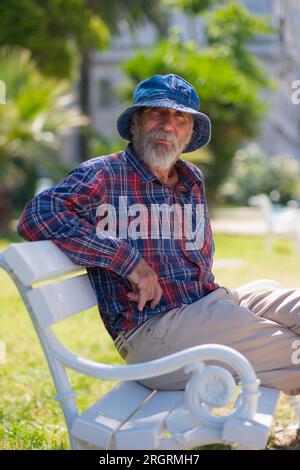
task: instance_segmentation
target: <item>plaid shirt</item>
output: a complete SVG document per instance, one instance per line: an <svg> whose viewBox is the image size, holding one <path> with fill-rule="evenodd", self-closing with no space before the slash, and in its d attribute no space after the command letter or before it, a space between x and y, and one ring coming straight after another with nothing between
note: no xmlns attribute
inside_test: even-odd
<svg viewBox="0 0 300 470"><path fill-rule="evenodd" d="M83 163L68 174L65 179L35 197L27 203L17 227L20 235L29 241L44 240L52 240L75 264L85 266L97 298L99 310L105 326L114 340L120 331L129 331L154 315L182 305L193 303L218 287L211 271L214 248L204 190L204 183L201 171L194 164L180 159L175 164L180 180L175 188L162 184L143 161L135 154L130 144L125 151L102 157L97 157ZM203 209L202 226L204 237L199 248L186 249L186 237L184 233L181 238L156 236L146 237L141 233L140 237L120 236L126 227L119 226L115 236L111 233L102 238L99 229L99 207L104 204L110 204L120 214L128 209L120 208L120 200L127 202L129 207L138 204L149 207L166 204L184 208L186 204L193 208L199 203ZM133 289L126 276L131 273L142 257L156 272L163 292L159 304L152 310L148 301L141 313L138 309L137 304L126 296Z"/></svg>

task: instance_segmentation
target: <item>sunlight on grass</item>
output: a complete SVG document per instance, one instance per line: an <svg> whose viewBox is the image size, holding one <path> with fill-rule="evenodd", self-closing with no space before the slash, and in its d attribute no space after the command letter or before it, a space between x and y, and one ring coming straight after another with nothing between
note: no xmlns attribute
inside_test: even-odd
<svg viewBox="0 0 300 470"><path fill-rule="evenodd" d="M62 412L58 403L54 398L56 394L41 348L26 310L13 283L7 274L0 270L0 339L6 343L7 361L5 365L0 365L0 449L69 449L68 438ZM214 272L218 283L230 287L235 287L251 280L262 278L270 278L281 282L288 287L297 285L300 257L292 252L292 248L286 240L278 240L270 254L265 249L265 241L263 237L232 236L217 234L215 238L216 247L215 260L238 259L244 262L224 268L216 268ZM109 364L123 363L101 321L97 308L93 308L55 326L55 330L64 344L73 351L85 357ZM72 372L68 375L78 395L79 411L83 410L112 387L114 383L88 378ZM290 417L290 411L283 397L276 416L277 422L288 424ZM0 251L9 243L21 240L17 237L0 241ZM272 447L272 437L269 445Z"/></svg>
<svg viewBox="0 0 300 470"><path fill-rule="evenodd" d="M236 287L244 283L257 279L267 278L275 280L282 283L286 287L295 287L298 281L300 256L294 253L290 240L280 238L274 243L274 247L270 252L266 250L265 238L260 236L236 236L217 234L214 236L216 248L215 255L215 259L237 259L242 260L241 266L224 269L213 269L217 283L231 287Z"/></svg>

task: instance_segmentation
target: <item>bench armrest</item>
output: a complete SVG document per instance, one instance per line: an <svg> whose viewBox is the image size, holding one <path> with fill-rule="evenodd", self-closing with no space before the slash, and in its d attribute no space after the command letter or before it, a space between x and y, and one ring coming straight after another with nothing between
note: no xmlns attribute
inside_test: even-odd
<svg viewBox="0 0 300 470"><path fill-rule="evenodd" d="M241 354L232 348L217 344L207 344L189 348L161 358L146 362L127 365L109 365L89 360L76 355L65 348L58 340L51 330L47 327L45 334L50 348L54 356L61 364L82 374L101 379L109 380L134 381L154 377L175 371L183 367L186 373L193 372L186 387L186 399L192 412L197 415L199 408L196 403L202 400L210 407L217 407L226 406L234 397L235 383L231 374L224 368L217 366L206 366L204 361L218 361L236 371L240 378L241 392L243 399L238 414L244 419L252 419L256 412L259 393L259 382L249 361ZM198 416L203 422L203 409L201 409Z"/></svg>
<svg viewBox="0 0 300 470"><path fill-rule="evenodd" d="M63 364L69 368L89 376L109 380L117 380L124 381L139 380L154 377L168 373L189 365L209 360L215 360L223 363L236 370L239 376L248 380L256 380L256 375L249 361L240 353L232 348L223 345L215 344L208 344L192 347L161 358L146 362L127 365L110 365L83 358L66 349L58 340L49 328L45 332L49 345L55 357Z"/></svg>

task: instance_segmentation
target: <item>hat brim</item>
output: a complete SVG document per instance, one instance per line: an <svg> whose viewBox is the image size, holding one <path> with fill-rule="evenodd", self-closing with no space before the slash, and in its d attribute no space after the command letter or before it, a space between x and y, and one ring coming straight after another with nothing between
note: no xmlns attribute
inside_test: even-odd
<svg viewBox="0 0 300 470"><path fill-rule="evenodd" d="M208 144L211 138L211 122L208 116L200 112L171 100L165 98L162 100L158 100L146 101L129 107L118 117L117 124L118 132L123 139L130 141L132 140L132 134L130 130L132 117L135 111L141 108L147 107L148 108L168 108L192 114L194 119L194 123L193 130L190 142L183 151L182 153L188 153L204 147Z"/></svg>

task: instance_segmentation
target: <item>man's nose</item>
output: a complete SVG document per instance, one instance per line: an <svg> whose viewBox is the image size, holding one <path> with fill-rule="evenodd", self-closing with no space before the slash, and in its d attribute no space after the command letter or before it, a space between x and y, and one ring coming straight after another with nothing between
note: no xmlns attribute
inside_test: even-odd
<svg viewBox="0 0 300 470"><path fill-rule="evenodd" d="M172 117L170 114L166 113L162 114L161 113L160 120L160 124L161 128L167 131L168 129L168 131L173 129L173 124Z"/></svg>

